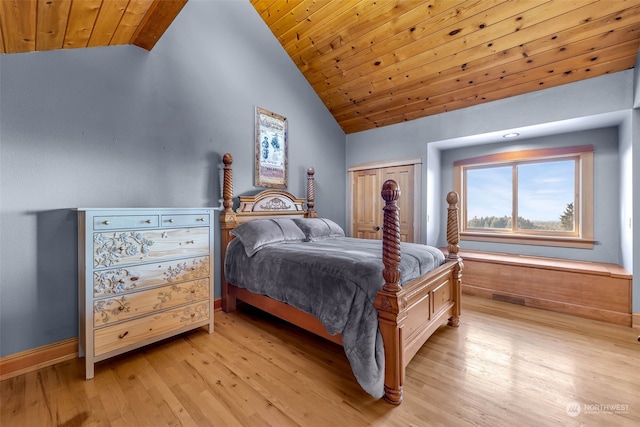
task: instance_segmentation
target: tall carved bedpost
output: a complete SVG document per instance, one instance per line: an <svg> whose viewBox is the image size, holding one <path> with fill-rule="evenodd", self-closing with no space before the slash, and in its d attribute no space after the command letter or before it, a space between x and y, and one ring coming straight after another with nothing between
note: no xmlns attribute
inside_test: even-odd
<svg viewBox="0 0 640 427"><path fill-rule="evenodd" d="M232 170L231 166L233 161L231 154L227 153L223 157L224 168L223 173L223 204L224 210L220 213L221 241L221 249L223 253L222 259L225 259L224 255L228 244L233 237L228 232L236 226L236 214L233 210L233 187ZM228 293L228 285L223 272L221 276L222 278L221 286L222 308L225 312L234 311L236 308L236 298Z"/></svg>
<svg viewBox="0 0 640 427"><path fill-rule="evenodd" d="M449 318L448 325L453 326L459 326L459 321L461 310L460 302L461 298L462 275L463 263L459 254L459 213L458 209L459 195L453 191L448 193L446 199L448 204L447 217L447 233L448 255L448 260L457 261L458 263L454 268L453 272L454 280L454 287L453 291L455 295L454 301L458 301L453 310L453 315Z"/></svg>
<svg viewBox="0 0 640 427"><path fill-rule="evenodd" d="M223 157L224 170L223 171L223 205L225 214L229 213L233 213L232 206L233 208L233 189L232 170L231 166L233 161L232 154L226 153Z"/></svg>
<svg viewBox="0 0 640 427"><path fill-rule="evenodd" d="M313 167L309 167L307 171L307 210L306 217L312 218L316 218L318 215L314 208L315 198L315 184L314 177L315 171Z"/></svg>
<svg viewBox="0 0 640 427"><path fill-rule="evenodd" d="M406 318L404 292L399 284L400 278L400 272L399 268L401 256L400 247L400 234L399 209L397 203L400 193L400 189L395 181L389 179L383 184L381 195L385 202L384 212L383 245L383 276L385 283L382 289L378 292L375 305L379 312L379 327L385 343L385 382L384 386L385 400L396 405L402 403L402 391L405 373L405 367L403 351L403 332L404 322Z"/></svg>
<svg viewBox="0 0 640 427"><path fill-rule="evenodd" d="M381 195L385 201L383 227L383 263L385 267L383 271L383 276L385 280L384 290L391 292L398 292L401 288L399 284L400 276L399 266L401 257L400 248L400 237L399 210L397 202L401 193L397 183L393 180L388 180L383 185Z"/></svg>

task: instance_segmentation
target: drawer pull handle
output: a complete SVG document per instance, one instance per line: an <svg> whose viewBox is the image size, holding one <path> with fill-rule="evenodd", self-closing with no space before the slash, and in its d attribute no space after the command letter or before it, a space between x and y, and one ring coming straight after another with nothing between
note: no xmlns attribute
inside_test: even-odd
<svg viewBox="0 0 640 427"><path fill-rule="evenodd" d="M133 276L129 279L132 281L136 281L139 280L139 277Z"/></svg>
<svg viewBox="0 0 640 427"><path fill-rule="evenodd" d="M111 223L107 220L106 220L104 221L103 222L104 225L108 225Z"/></svg>
<svg viewBox="0 0 640 427"><path fill-rule="evenodd" d="M128 331L126 331L118 336L120 337L118 338L122 339L128 335Z"/></svg>
<svg viewBox="0 0 640 427"><path fill-rule="evenodd" d="M200 221L204 222L204 218L197 218L196 221Z"/></svg>
<svg viewBox="0 0 640 427"><path fill-rule="evenodd" d="M190 317L191 315L191 318L194 318L196 314L195 313L191 313Z"/></svg>
<svg viewBox="0 0 640 427"><path fill-rule="evenodd" d="M169 224L170 223L173 223L175 221L172 219L168 219Z"/></svg>
<svg viewBox="0 0 640 427"><path fill-rule="evenodd" d="M120 305L118 308L119 311L123 311L125 308L124 306Z"/></svg>
<svg viewBox="0 0 640 427"><path fill-rule="evenodd" d="M148 218L145 222L148 224L151 224L153 222L149 219Z"/></svg>
<svg viewBox="0 0 640 427"><path fill-rule="evenodd" d="M195 243L194 240L190 240L185 243L189 244L194 244Z"/></svg>
<svg viewBox="0 0 640 427"><path fill-rule="evenodd" d="M193 289L189 292L191 292L191 294L195 294L196 293L195 289Z"/></svg>

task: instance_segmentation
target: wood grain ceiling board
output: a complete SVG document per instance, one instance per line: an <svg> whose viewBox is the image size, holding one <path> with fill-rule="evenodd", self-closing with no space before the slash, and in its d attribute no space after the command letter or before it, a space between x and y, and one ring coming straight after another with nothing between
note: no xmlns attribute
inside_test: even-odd
<svg viewBox="0 0 640 427"><path fill-rule="evenodd" d="M61 48L64 40L64 32L60 30L63 29L70 10L71 0L53 2L37 2L37 20L35 43L36 41L35 50L52 50Z"/></svg>
<svg viewBox="0 0 640 427"><path fill-rule="evenodd" d="M0 53L16 53L64 49L132 44L150 50L182 9L188 0L0 0Z"/></svg>
<svg viewBox="0 0 640 427"><path fill-rule="evenodd" d="M433 0L429 1L395 0L252 0L253 6L347 134L402 122L632 68L640 46L640 0Z"/></svg>
<svg viewBox="0 0 640 427"><path fill-rule="evenodd" d="M640 45L640 0L266 0L250 0L253 6L347 134L402 122L632 68ZM113 45L132 44L150 51L188 0L0 0L0 54Z"/></svg>

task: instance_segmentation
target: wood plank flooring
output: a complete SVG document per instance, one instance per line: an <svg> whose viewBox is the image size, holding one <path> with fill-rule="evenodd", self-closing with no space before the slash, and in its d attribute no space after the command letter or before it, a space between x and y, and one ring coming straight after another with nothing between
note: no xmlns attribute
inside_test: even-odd
<svg viewBox="0 0 640 427"><path fill-rule="evenodd" d="M640 426L640 346L638 330L507 303L465 296L460 328L442 326L417 354L407 369L404 402L398 408L368 396L356 383L341 347L252 309L243 309L231 314L216 312L214 335L198 330L98 364L94 380L84 381L82 360L75 359L0 382L1 426L19 426L443 426Z"/></svg>

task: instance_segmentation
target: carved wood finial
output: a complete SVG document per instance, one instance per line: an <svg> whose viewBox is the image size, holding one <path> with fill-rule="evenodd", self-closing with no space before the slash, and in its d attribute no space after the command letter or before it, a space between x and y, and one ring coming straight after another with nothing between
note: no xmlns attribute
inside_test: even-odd
<svg viewBox="0 0 640 427"><path fill-rule="evenodd" d="M316 213L314 208L315 200L315 188L314 177L315 171L313 167L309 167L307 171L307 217L317 217L317 213Z"/></svg>
<svg viewBox="0 0 640 427"><path fill-rule="evenodd" d="M385 200L383 230L383 262L384 266L383 275L385 282L383 289L390 292L398 292L401 288L399 284L400 278L400 272L399 267L401 255L400 254L400 231L399 210L397 202L401 193L399 186L394 180L386 180L382 187L381 196Z"/></svg>
<svg viewBox="0 0 640 427"><path fill-rule="evenodd" d="M224 212L233 212L232 208L233 206L233 187L232 170L231 166L233 161L231 154L227 153L223 157L224 168L223 185L223 202Z"/></svg>

